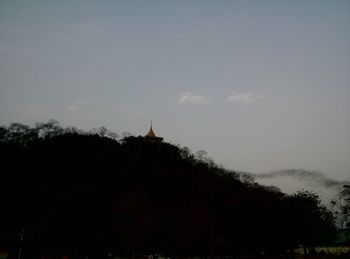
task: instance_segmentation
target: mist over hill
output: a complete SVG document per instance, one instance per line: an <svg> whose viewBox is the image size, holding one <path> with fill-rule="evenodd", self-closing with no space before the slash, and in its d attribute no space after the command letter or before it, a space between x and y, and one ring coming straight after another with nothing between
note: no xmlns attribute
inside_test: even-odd
<svg viewBox="0 0 350 259"><path fill-rule="evenodd" d="M104 128L88 132L72 128L61 128L55 120L30 127L19 123L0 127L0 155L2 159L2 187L0 191L0 200L3 212L0 217L0 248L15 251L22 244L28 255L58 254L95 255L110 251L121 256L140 255L159 253L171 256L180 255L241 255L282 254L299 245L310 246L335 243L336 227L332 212L323 205L316 194L304 190L289 196L275 187L258 185L251 176L227 170L217 165L209 158L192 154L189 149L167 143L158 138L126 135L122 138ZM18 237L24 233L23 245Z"/></svg>
<svg viewBox="0 0 350 259"><path fill-rule="evenodd" d="M287 169L283 170L275 171L269 173L257 174L252 175L257 179L273 179L283 177L289 177L299 181L306 181L318 186L321 186L327 188L341 189L342 186L350 183L349 181L345 181L337 180L331 178L323 173L316 171L312 171L301 169Z"/></svg>
<svg viewBox="0 0 350 259"><path fill-rule="evenodd" d="M334 179L323 173L322 172L302 169L284 169L265 173L237 172L243 177L251 177L258 183L267 186L276 186L286 193L290 193L290 194L302 189L314 192L319 195L323 202L329 203L335 198L344 185L349 185L350 183L349 181L339 180Z"/></svg>

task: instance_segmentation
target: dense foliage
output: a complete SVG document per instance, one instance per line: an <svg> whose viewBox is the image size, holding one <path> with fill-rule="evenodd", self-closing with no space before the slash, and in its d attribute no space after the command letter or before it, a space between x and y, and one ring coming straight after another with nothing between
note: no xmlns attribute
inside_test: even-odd
<svg viewBox="0 0 350 259"><path fill-rule="evenodd" d="M15 251L19 248L20 236L24 234L23 249L25 255L40 255L54 253L90 254L110 251L122 255L159 253L169 255L206 255L281 254L298 245L310 246L330 243L334 238L334 222L332 214L321 204L317 195L304 191L288 196L274 187L264 187L240 175L217 166L202 153L198 156L192 154L188 149L141 137L128 136L118 141L118 135L101 128L92 132L79 131L73 128L61 128L56 121L36 124L33 128L19 123L0 128L1 184L0 193L1 214L0 223L0 249Z"/></svg>
<svg viewBox="0 0 350 259"><path fill-rule="evenodd" d="M340 191L337 196L332 202L336 217L336 222L342 234L343 234L342 239L346 242L350 244L350 185L343 185L343 187Z"/></svg>

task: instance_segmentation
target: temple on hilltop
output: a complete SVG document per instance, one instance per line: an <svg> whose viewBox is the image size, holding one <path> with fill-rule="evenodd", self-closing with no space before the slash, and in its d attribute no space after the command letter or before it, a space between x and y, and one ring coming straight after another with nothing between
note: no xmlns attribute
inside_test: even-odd
<svg viewBox="0 0 350 259"><path fill-rule="evenodd" d="M148 132L145 136L145 138L146 138L153 141L163 141L163 138L161 137L156 136L153 130L152 125L152 120L151 123L150 128Z"/></svg>

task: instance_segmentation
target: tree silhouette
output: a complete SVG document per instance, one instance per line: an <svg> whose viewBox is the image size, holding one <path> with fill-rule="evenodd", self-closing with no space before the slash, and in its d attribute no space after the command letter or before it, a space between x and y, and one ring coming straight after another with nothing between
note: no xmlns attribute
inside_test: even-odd
<svg viewBox="0 0 350 259"><path fill-rule="evenodd" d="M215 165L212 160L193 155L189 149L158 141L151 141L147 138L121 134L124 138L119 141L105 128L94 131L84 131L73 128L63 128L54 120L47 123L37 123L34 128L21 124L12 124L8 127L0 127L0 155L2 162L0 201L4 213L0 213L0 249L17 250L19 241L10 233L19 233L25 228L24 256L71 254L78 256L104 254L109 251L120 256L155 254L165 254L171 256L205 256L242 255L281 254L298 245L310 246L329 243L333 240L334 223L331 213L321 204L317 195L307 192L300 192L293 195L286 195L277 188L258 185L251 179L241 179L240 174Z"/></svg>
<svg viewBox="0 0 350 259"><path fill-rule="evenodd" d="M350 241L350 186L348 185L343 185L342 189L337 196L335 200L332 201L332 203L335 208L335 212L337 219L338 227L344 232L345 236L345 240L348 244Z"/></svg>
<svg viewBox="0 0 350 259"><path fill-rule="evenodd" d="M291 235L286 239L293 245L303 245L306 255L307 253L307 249L316 245L326 244L331 240L335 240L335 228L333 215L329 209L322 205L319 196L315 193L302 190L290 196L285 196L285 205L284 209L287 213L288 219L288 224L285 225L288 234Z"/></svg>

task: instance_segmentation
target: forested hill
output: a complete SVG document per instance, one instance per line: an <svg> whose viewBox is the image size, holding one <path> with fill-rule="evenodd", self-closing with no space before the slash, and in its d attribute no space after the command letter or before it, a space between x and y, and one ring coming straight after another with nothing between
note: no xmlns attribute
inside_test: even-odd
<svg viewBox="0 0 350 259"><path fill-rule="evenodd" d="M317 195L304 191L293 195L282 194L277 188L261 186L248 179L241 179L240 175L217 166L209 159L195 157L188 149L141 137L126 137L118 141L97 131L93 133L71 129L62 129L55 121L37 125L33 128L20 124L0 128L1 179L0 200L1 207L0 224L0 249L14 251L20 246L20 235L24 233L23 250L28 256L55 253L83 255L111 251L119 255L142 255L156 253L170 255L251 255L275 253L282 254L297 245L311 246L331 243L334 239L334 221L331 213L321 205Z"/></svg>

